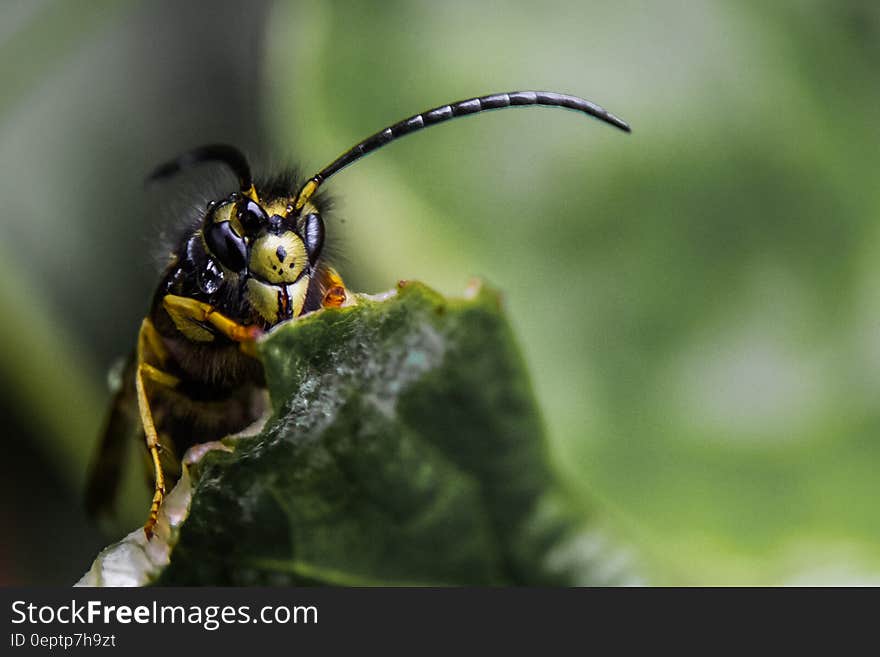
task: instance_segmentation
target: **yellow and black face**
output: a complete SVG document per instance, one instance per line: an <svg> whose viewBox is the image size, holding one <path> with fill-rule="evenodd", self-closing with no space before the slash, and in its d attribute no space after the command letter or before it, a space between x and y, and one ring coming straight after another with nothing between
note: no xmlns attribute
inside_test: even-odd
<svg viewBox="0 0 880 657"><path fill-rule="evenodd" d="M226 200L209 206L200 233L200 244L204 249L204 259L190 249L186 255L192 257L194 267L213 271L202 278L214 278L214 285L200 285L202 291L221 296L210 300L240 321L250 320L268 327L301 314L304 310L324 241L324 226L318 208L309 202L296 214L289 212L291 199L282 197L259 202L241 194L235 194Z"/></svg>

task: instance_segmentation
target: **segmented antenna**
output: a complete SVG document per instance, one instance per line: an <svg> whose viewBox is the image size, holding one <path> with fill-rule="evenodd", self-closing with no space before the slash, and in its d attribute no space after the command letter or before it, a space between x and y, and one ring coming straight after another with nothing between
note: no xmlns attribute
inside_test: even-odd
<svg viewBox="0 0 880 657"><path fill-rule="evenodd" d="M253 200L259 202L253 183L250 167L246 158L237 148L224 144L212 144L193 149L159 166L148 176L148 180L155 180L170 177L186 169L205 162L218 162L226 165L238 178L241 192Z"/></svg>
<svg viewBox="0 0 880 657"><path fill-rule="evenodd" d="M582 112L627 132L632 131L627 123L594 103L579 97L547 91L515 91L478 97L447 104L412 116L377 132L348 150L306 182L297 193L294 203L288 209L288 213L300 210L321 184L336 173L373 151L403 136L451 119L490 110L522 106L537 106L560 107Z"/></svg>

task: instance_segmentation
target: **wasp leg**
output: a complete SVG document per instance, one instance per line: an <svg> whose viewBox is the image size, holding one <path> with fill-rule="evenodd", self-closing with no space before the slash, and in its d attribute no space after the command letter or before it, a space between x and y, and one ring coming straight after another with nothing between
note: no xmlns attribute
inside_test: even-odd
<svg viewBox="0 0 880 657"><path fill-rule="evenodd" d="M322 271L322 289L325 290L321 306L325 308L340 307L347 301L346 289L341 277L335 269L329 267Z"/></svg>
<svg viewBox="0 0 880 657"><path fill-rule="evenodd" d="M175 295L166 295L163 299L163 306L171 317L178 329L188 337L194 340L203 342L213 340L213 334L203 325L208 324L232 341L239 343L241 349L245 354L256 357L255 341L263 332L261 328L255 325L242 325L227 317L215 309L209 304L186 297Z"/></svg>
<svg viewBox="0 0 880 657"><path fill-rule="evenodd" d="M180 379L177 377L153 366L148 363L141 363L141 371L146 378L153 382L168 388L173 388L180 384Z"/></svg>
<svg viewBox="0 0 880 657"><path fill-rule="evenodd" d="M165 496L165 479L159 456L161 447L144 382L148 380L161 386L173 388L179 384L179 379L147 362L148 359L164 360L165 355L161 340L149 319L145 319L140 329L137 351L137 367L135 381L139 411L144 430L146 444L153 464L155 488L148 519L144 527L144 531L148 541L151 537L158 519L158 513Z"/></svg>

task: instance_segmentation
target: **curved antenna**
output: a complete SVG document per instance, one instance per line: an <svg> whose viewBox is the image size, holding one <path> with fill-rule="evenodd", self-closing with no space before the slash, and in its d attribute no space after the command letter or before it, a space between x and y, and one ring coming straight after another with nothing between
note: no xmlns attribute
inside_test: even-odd
<svg viewBox="0 0 880 657"><path fill-rule="evenodd" d="M251 171L246 158L239 150L232 146L224 144L212 144L193 149L157 167L148 177L149 181L171 177L183 170L204 162L219 162L226 165L238 178L241 192L253 200L259 202L253 182Z"/></svg>
<svg viewBox="0 0 880 657"><path fill-rule="evenodd" d="M521 106L537 106L560 107L581 112L629 133L631 129L627 123L594 103L579 97L547 91L516 91L483 96L459 101L431 109L398 122L370 136L344 153L306 182L298 191L294 201L288 208L287 213L299 211L324 181L342 169L375 150L403 136L451 119L490 110Z"/></svg>

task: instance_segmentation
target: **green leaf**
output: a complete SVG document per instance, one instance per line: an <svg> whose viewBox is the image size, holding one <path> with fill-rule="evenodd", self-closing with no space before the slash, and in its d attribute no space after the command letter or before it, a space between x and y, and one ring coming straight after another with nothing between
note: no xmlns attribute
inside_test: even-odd
<svg viewBox="0 0 880 657"><path fill-rule="evenodd" d="M569 513L549 465L547 443L525 369L496 292L475 286L466 300L449 300L416 282L381 297L358 295L356 305L318 312L278 328L260 345L274 412L259 436L235 439L232 453L210 452L188 471L194 485L189 512L175 515L164 553L134 532L123 544L126 557L105 551L83 583L110 583L102 564L112 562L115 569L134 554L144 568L130 580L163 584L325 584L354 585L453 584L607 584L633 580L627 565L602 531Z"/></svg>

